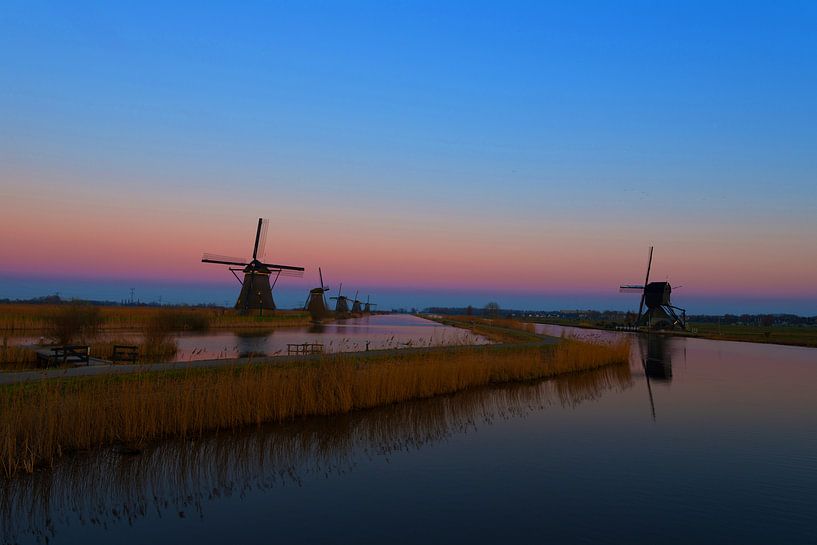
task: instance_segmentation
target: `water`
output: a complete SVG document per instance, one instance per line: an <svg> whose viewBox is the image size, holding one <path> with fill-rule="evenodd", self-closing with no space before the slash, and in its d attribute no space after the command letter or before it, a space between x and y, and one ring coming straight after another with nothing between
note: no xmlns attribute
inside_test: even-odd
<svg viewBox="0 0 817 545"><path fill-rule="evenodd" d="M817 349L676 338L658 339L636 345L631 364L546 382L490 388L344 416L212 435L196 441L167 441L138 456L129 456L106 450L6 484L0 499L0 520L7 540L98 543L193 542L202 543L488 543L509 542L604 543L817 543L817 398Z"/></svg>
<svg viewBox="0 0 817 545"><path fill-rule="evenodd" d="M269 329L217 330L176 334L178 350L171 361L190 361L216 359L230 359L248 355L263 356L287 355L289 344L315 343L324 345L324 352L344 352L381 349L448 345L485 344L490 341L465 329L448 326L411 315L392 314L388 315L373 315L343 320L327 324ZM141 342L141 334L134 332L114 332L108 334L112 340L137 344ZM14 344L36 344L43 341L37 337L18 337L11 339Z"/></svg>
<svg viewBox="0 0 817 545"><path fill-rule="evenodd" d="M390 315L374 315L344 320L327 324L262 330L236 331L214 331L202 333L185 333L177 337L178 350L174 361L184 361L220 358L235 358L243 355L254 354L273 356L287 355L287 344L318 343L323 344L325 352L361 351L367 349L376 349L463 344L486 344L486 339L467 330L449 326L414 316L394 314Z"/></svg>

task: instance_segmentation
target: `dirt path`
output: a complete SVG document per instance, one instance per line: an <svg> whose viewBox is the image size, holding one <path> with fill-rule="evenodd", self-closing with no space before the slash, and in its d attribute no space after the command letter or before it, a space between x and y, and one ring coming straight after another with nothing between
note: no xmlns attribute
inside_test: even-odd
<svg viewBox="0 0 817 545"><path fill-rule="evenodd" d="M143 364L108 364L11 372L0 373L0 385L5 385L46 380L106 375L114 375L205 368L238 367L247 364L266 365L280 365L296 363L306 363L327 357L347 355L353 355L361 360L386 357L393 354L452 351L462 349L462 346L443 346L441 347L390 349L361 352L341 352L334 354L303 356L283 356L260 358L217 359L182 362ZM486 350L502 350L508 348L518 348L521 344L496 344L474 346ZM555 337L541 337L536 343L526 343L532 346L541 345L552 345L558 343L560 339Z"/></svg>

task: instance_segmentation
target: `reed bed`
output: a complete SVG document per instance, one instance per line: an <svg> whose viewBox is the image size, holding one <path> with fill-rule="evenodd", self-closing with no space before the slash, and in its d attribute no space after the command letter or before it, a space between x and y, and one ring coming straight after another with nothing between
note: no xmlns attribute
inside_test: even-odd
<svg viewBox="0 0 817 545"><path fill-rule="evenodd" d="M305 325L310 323L310 314L300 311L277 311L266 316L250 315L242 315L231 309L187 307L146 307L92 306L73 303L55 304L34 304L10 303L0 305L0 332L9 335L19 335L54 331L55 320L59 320L65 314L71 315L77 308L93 308L99 313L98 328L104 331L141 329L152 320L163 319L174 325L176 331L195 330L205 330L209 328L278 327Z"/></svg>
<svg viewBox="0 0 817 545"><path fill-rule="evenodd" d="M190 511L199 513L203 505L215 498L247 491L301 483L309 474L342 475L357 464L358 457L416 450L510 415L523 416L554 405L575 406L608 390L623 390L632 385L628 364L607 366L593 371L572 374L545 382L508 384L500 387L477 388L451 396L440 396L336 417L307 419L297 425L251 427L225 433L209 433L193 440L173 439L152 444L135 457L122 448L102 449L78 458L75 463L60 463L51 471L40 471L13 479L0 479L0 543L19 543L33 538L40 542L53 542L56 520L74 520L101 526L121 521L131 523L148 515Z"/></svg>
<svg viewBox="0 0 817 545"><path fill-rule="evenodd" d="M443 324L467 329L476 334L498 343L515 343L537 340L534 324L507 318L487 318L471 316L447 316L443 317L430 315L426 315L425 318L433 320Z"/></svg>
<svg viewBox="0 0 817 545"><path fill-rule="evenodd" d="M208 431L273 422L283 422L302 417L339 414L415 399L426 398L491 384L540 379L627 362L630 346L593 344L567 339L557 345L545 347L527 346L464 347L391 352L366 359L349 353L326 356L298 365L251 364L235 367L92 377L67 380L49 380L0 388L0 466L7 476L20 471L31 472L39 465L51 464L67 453L121 443L138 446L168 436L189 437Z"/></svg>

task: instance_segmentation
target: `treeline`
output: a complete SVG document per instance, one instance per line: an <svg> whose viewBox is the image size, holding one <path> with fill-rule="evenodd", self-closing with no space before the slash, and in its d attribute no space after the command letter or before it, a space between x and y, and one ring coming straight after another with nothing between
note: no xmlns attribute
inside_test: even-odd
<svg viewBox="0 0 817 545"><path fill-rule="evenodd" d="M705 323L720 323L726 325L746 325L767 327L776 326L798 325L809 326L817 326L817 316L805 317L792 314L743 314L739 315L729 314L723 315L691 315L687 317L690 322Z"/></svg>
<svg viewBox="0 0 817 545"><path fill-rule="evenodd" d="M631 311L627 312L612 310L535 310L501 309L491 304L484 307L430 307L423 310L424 313L446 315L498 316L510 318L535 318L574 321L587 321L595 323L630 323L635 321L636 313ZM759 314L687 315L687 320L691 322L704 323L720 323L726 325L779 326L793 325L810 326L817 326L817 316L801 316L787 313L773 314Z"/></svg>
<svg viewBox="0 0 817 545"><path fill-rule="evenodd" d="M129 301L90 300L75 298L63 298L57 295L44 296L26 299L20 299L0 298L0 304L21 304L44 305L81 304L95 306L115 307L119 306L126 307L150 307L199 308L205 308L209 309L218 308L224 308L220 305L211 303L187 304L173 304L155 302Z"/></svg>

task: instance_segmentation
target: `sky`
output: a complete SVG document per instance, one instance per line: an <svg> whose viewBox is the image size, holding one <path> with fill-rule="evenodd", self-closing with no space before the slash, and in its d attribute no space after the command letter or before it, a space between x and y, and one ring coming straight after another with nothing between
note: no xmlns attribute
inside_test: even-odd
<svg viewBox="0 0 817 545"><path fill-rule="evenodd" d="M656 246L651 279L672 282L674 303L693 312L817 312L817 3L811 2L175 2L47 2L6 0L0 8L0 299L57 293L69 297L125 299L133 286L144 301L225 303L237 297L237 282L224 267L199 263L202 252L249 255L258 217L270 218L267 258L307 268L304 280L283 279L275 291L280 306L300 305L321 267L330 286L368 293L385 307L499 303L506 308L636 308L638 296L617 293L619 284L643 282L649 245Z"/></svg>

